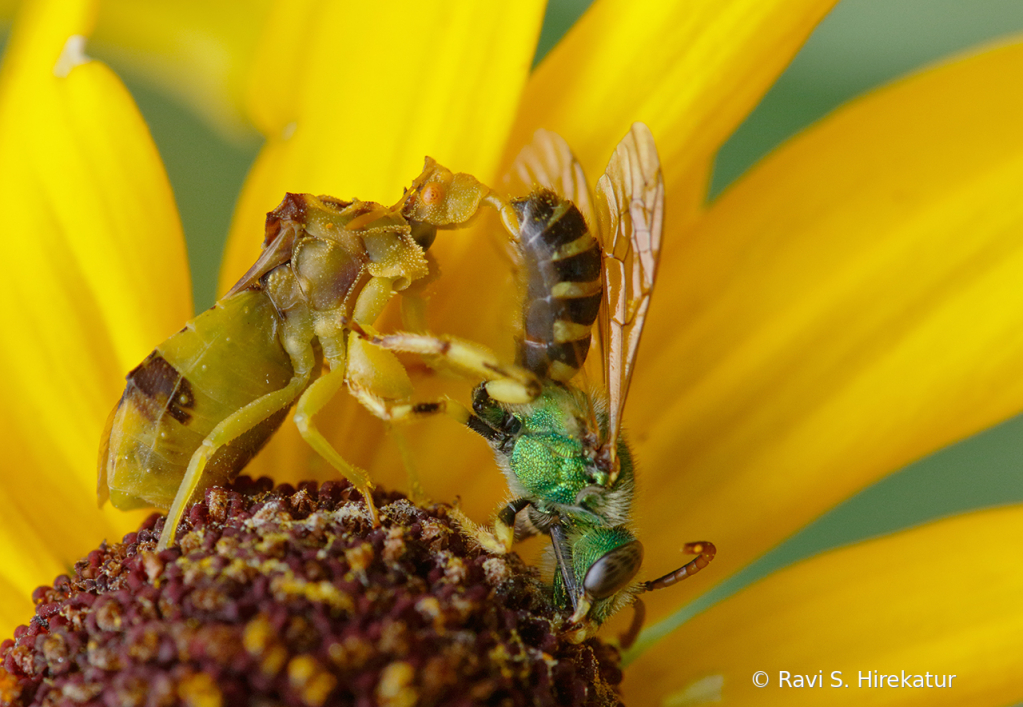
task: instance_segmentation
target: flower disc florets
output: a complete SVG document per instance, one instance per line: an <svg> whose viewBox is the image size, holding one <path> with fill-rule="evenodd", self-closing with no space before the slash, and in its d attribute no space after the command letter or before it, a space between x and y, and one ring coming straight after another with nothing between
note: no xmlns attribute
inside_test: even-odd
<svg viewBox="0 0 1023 707"><path fill-rule="evenodd" d="M343 482L272 487L271 481L241 478L230 488L213 488L190 510L180 531L180 546L156 554L155 549L164 518L155 515L120 543L101 546L75 565L75 572L35 591L36 615L0 646L0 704L23 705L296 705L497 705L618 704L617 684L621 677L615 650L592 639L578 646L560 638L563 618L550 606L548 593L516 556L493 557L469 546L442 505L422 509L398 494L377 494L382 526L372 528L360 498Z"/></svg>

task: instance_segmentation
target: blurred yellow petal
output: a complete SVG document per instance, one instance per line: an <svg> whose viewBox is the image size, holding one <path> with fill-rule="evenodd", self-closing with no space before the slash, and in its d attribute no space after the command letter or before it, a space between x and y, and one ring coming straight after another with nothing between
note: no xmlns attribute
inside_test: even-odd
<svg viewBox="0 0 1023 707"><path fill-rule="evenodd" d="M246 0L242 2L204 2L200 0L151 0L141 3L130 0L109 0L101 4L95 32L90 43L99 55L110 60L119 71L133 73L163 87L167 92L180 98L226 136L235 138L254 137L255 132L245 112L244 98L252 60L271 5L270 0Z"/></svg>
<svg viewBox="0 0 1023 707"><path fill-rule="evenodd" d="M686 218L704 197L711 158L775 80L836 0L700 0L685 2L598 0L544 60L528 83L509 144L510 159L540 126L565 136L595 183L618 142L636 120L648 123L657 141L669 194L670 216L678 222Z"/></svg>
<svg viewBox="0 0 1023 707"><path fill-rule="evenodd" d="M0 177L0 207L5 215L7 272L0 282L0 296L10 304L5 319L6 335L0 342L0 367L10 373L2 393L8 472L3 490L15 510L0 521L0 546L19 542L29 548L50 547L65 561L80 556L102 536L113 537L138 523L139 517L95 509L95 464L103 422L119 396L124 373L142 359L154 343L176 330L190 313L190 292L182 236L170 189L147 130L123 86L106 67L81 55L81 39L70 39L89 30L93 8L85 2L27 3L15 28L0 76L0 152L5 158ZM18 566L4 563L0 570L8 582ZM53 579L32 574L31 583ZM30 526L39 537L22 536Z"/></svg>
<svg viewBox="0 0 1023 707"><path fill-rule="evenodd" d="M659 284L626 418L633 433L647 491L640 494L639 528L672 528L644 536L650 573L669 569L680 541L706 539L719 545L718 560L700 578L651 599L653 606L676 603L728 576L842 500L911 461L1017 413L1023 406L1023 290L1019 286L1023 263L1023 131L1023 96L1004 89L1023 75L1023 44L1012 44L932 70L852 104L786 146L715 203L693 233L666 238L663 272L672 274Z"/></svg>
<svg viewBox="0 0 1023 707"><path fill-rule="evenodd" d="M1023 506L967 514L822 555L773 575L699 615L659 643L626 671L625 694L630 703L651 705L701 679L719 677L723 701L730 705L1009 705L1023 700L1023 687L1018 668L1023 642L1023 560L1018 550L1023 542ZM911 675L956 675L948 689L901 687L902 670ZM779 688L779 670L816 677L822 670L825 688ZM870 688L858 678L874 673L899 675L900 687ZM766 688L754 687L753 673L765 670L771 682ZM831 688L831 671L838 671L847 688Z"/></svg>
<svg viewBox="0 0 1023 707"><path fill-rule="evenodd" d="M489 179L496 170L523 84L526 80L545 5L539 0L509 4L462 2L437 3L418 0L382 5L307 2L278 2L262 39L249 93L249 106L268 142L251 172L237 209L221 279L223 291L255 260L262 239L263 215L278 204L286 191L321 193L393 203L420 170L427 153L446 166Z"/></svg>
<svg viewBox="0 0 1023 707"><path fill-rule="evenodd" d="M521 90L527 78L543 13L543 1L507 4L408 2L389 6L281 3L276 8L255 69L249 98L252 112L268 139L240 197L222 270L221 290L225 289L255 261L262 240L264 214L278 204L286 191L321 193L393 203L421 169L426 154L457 171L467 171L489 181L497 168ZM369 464L385 433L383 425L342 395L321 417L344 442L343 454L355 463ZM317 466L291 424L286 425L251 468L249 473L271 473L281 461L292 467L306 459ZM444 234L434 249L442 251L465 234Z"/></svg>

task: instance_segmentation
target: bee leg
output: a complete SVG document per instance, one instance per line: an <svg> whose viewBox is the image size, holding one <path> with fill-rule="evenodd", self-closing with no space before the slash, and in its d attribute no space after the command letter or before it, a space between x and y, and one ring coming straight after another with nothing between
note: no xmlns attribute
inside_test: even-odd
<svg viewBox="0 0 1023 707"><path fill-rule="evenodd" d="M510 549L486 527L476 523L466 515L459 508L450 508L448 514L459 527L463 535L480 546L486 552L497 555L506 554Z"/></svg>
<svg viewBox="0 0 1023 707"><path fill-rule="evenodd" d="M530 402L540 395L540 384L531 372L516 365L502 362L496 354L484 347L455 337L405 333L380 335L355 325L352 331L369 342L385 349L415 353L425 356L441 357L456 370L468 375L485 379L488 393L494 398L504 403L519 404Z"/></svg>
<svg viewBox="0 0 1023 707"><path fill-rule="evenodd" d="M174 541L177 528L186 507L202 483L207 464L223 446L252 429L275 413L288 408L308 383L310 376L309 370L302 372L296 368L296 374L284 388L267 394L236 411L216 426L193 454L176 495L171 505L157 546L158 550L167 549Z"/></svg>
<svg viewBox="0 0 1023 707"><path fill-rule="evenodd" d="M514 237L518 237L520 227L517 216L514 210L508 201L491 191L484 199L484 202L491 206L498 214L504 227L510 236Z"/></svg>
<svg viewBox="0 0 1023 707"><path fill-rule="evenodd" d="M511 500L497 512L494 523L494 537L503 544L506 552L510 551L517 536L522 537L523 533L517 533L516 518L519 513L530 505L530 500L523 498ZM528 534L535 534L535 529L534 531Z"/></svg>
<svg viewBox="0 0 1023 707"><path fill-rule="evenodd" d="M303 439L323 458L327 461L358 490L364 499L374 527L379 526L378 514L372 496L373 485L366 472L346 461L333 447L316 427L311 418L341 389L345 382L346 367L332 363L330 371L318 379L305 390L298 402L294 420Z"/></svg>

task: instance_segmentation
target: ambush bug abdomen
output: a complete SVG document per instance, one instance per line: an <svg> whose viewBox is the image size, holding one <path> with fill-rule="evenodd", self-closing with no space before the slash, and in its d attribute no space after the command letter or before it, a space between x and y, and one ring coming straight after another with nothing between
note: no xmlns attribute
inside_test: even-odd
<svg viewBox="0 0 1023 707"><path fill-rule="evenodd" d="M106 492L114 506L121 509L151 506L166 508L172 503L192 455L214 427L235 411L287 383L293 375L292 362L278 341L274 305L263 291L245 290L225 298L186 324L184 328L164 342L127 376L127 386L111 418L104 459L100 463L99 489L101 500ZM224 446L208 463L206 469L210 484L226 482L255 455L284 418L287 409Z"/></svg>

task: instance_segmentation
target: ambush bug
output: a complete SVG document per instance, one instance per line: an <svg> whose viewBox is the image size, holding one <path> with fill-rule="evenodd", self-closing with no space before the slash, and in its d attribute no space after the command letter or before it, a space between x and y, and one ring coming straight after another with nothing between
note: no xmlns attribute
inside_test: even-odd
<svg viewBox="0 0 1023 707"><path fill-rule="evenodd" d="M631 642L643 621L639 593L668 586L704 568L717 552L710 542L687 543L682 550L698 556L686 565L658 579L645 582L634 581L643 559L642 545L629 527L635 485L632 453L622 434L622 415L653 288L660 253L664 194L663 177L652 136L647 126L637 123L618 145L591 199L581 167L562 138L542 130L518 158L512 175L534 192L510 202L519 222L515 243L525 284L517 363L538 376L541 394L525 404L503 398L488 381L476 387L472 414L466 424L489 441L515 497L498 511L493 533L470 525L470 533L492 552L508 552L514 540L543 532L551 537L555 568L553 580L555 601L569 611L579 641L625 605L637 601L636 620L623 642ZM604 393L590 393L578 379L589 348L591 327L598 318Z"/></svg>
<svg viewBox="0 0 1023 707"><path fill-rule="evenodd" d="M412 384L395 355L351 334L353 326L368 332L392 294L429 274L425 253L439 229L463 226L487 203L509 218L507 204L469 174L453 173L427 157L424 170L395 206L305 194L290 194L267 216L264 248L258 260L222 299L164 342L127 376L127 387L106 424L98 467L98 498L122 509L150 506L170 509L158 547L168 548L187 504L211 485L232 480L278 428L297 400L295 422L303 438L361 492L374 525L377 519L368 474L345 460L314 426L313 417L344 384L365 407L382 419L398 420L445 410L445 403L409 404ZM513 382L529 396L536 384L529 373L506 366L459 340L431 339L457 367L460 360L470 374Z"/></svg>

